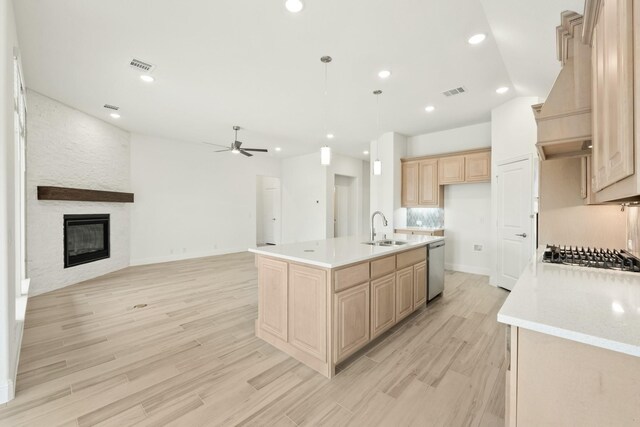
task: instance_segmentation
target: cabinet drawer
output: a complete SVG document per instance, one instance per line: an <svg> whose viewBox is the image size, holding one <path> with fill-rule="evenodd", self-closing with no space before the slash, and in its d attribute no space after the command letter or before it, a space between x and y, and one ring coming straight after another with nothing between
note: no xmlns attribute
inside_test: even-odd
<svg viewBox="0 0 640 427"><path fill-rule="evenodd" d="M402 269L402 268L416 264L426 260L426 247L421 247L416 249L401 253L397 255L397 269Z"/></svg>
<svg viewBox="0 0 640 427"><path fill-rule="evenodd" d="M395 271L396 265L396 259L395 255L372 261L371 264L371 278L377 278L393 272Z"/></svg>
<svg viewBox="0 0 640 427"><path fill-rule="evenodd" d="M337 292L344 290L356 285L360 284L369 280L369 262L365 262L335 271L334 276L334 291Z"/></svg>

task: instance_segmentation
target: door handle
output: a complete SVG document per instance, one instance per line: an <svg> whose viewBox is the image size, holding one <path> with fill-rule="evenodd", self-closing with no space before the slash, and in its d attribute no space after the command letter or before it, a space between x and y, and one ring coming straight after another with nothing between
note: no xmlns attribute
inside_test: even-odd
<svg viewBox="0 0 640 427"><path fill-rule="evenodd" d="M276 221L276 218L272 218L273 221Z"/></svg>
<svg viewBox="0 0 640 427"><path fill-rule="evenodd" d="M527 237L527 234L526 233L522 233L520 234L514 234L517 236L525 238Z"/></svg>

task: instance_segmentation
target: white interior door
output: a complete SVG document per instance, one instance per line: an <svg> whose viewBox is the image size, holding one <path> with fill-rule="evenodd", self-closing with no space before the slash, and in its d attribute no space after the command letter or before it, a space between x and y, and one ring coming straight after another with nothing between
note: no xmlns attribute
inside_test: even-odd
<svg viewBox="0 0 640 427"><path fill-rule="evenodd" d="M257 244L276 244L280 243L281 223L281 194L280 179L273 177L259 177L260 194L257 206L258 210L257 217Z"/></svg>
<svg viewBox="0 0 640 427"><path fill-rule="evenodd" d="M336 183L334 189L334 237L341 237L350 235L350 223L351 219L350 204L351 204L350 197L350 186L339 184L336 179Z"/></svg>
<svg viewBox="0 0 640 427"><path fill-rule="evenodd" d="M498 286L511 290L532 256L534 246L532 176L532 160L528 158L522 160L498 166L497 184L498 190L497 205L498 259Z"/></svg>

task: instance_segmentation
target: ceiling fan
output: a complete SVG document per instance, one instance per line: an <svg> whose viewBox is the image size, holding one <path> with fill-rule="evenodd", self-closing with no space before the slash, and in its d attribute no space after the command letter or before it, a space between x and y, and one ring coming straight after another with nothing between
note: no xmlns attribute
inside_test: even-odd
<svg viewBox="0 0 640 427"><path fill-rule="evenodd" d="M238 126L233 126L235 133L235 137L234 142L231 143L230 146L225 146L211 143L207 142L202 142L205 144L212 145L220 147L225 147L225 150L218 150L214 152L225 152L230 151L235 154L242 153L240 154L250 157L254 155L248 152L268 152L268 149L248 148L242 148L242 142L238 140L237 135L238 132L241 128Z"/></svg>

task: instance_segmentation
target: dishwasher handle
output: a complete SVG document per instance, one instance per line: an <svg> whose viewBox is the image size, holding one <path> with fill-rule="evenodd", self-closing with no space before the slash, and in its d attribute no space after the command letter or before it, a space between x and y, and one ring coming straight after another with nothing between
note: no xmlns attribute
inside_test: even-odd
<svg viewBox="0 0 640 427"><path fill-rule="evenodd" d="M427 245L429 250L441 247L445 245L445 243L443 240L442 242L438 242Z"/></svg>

